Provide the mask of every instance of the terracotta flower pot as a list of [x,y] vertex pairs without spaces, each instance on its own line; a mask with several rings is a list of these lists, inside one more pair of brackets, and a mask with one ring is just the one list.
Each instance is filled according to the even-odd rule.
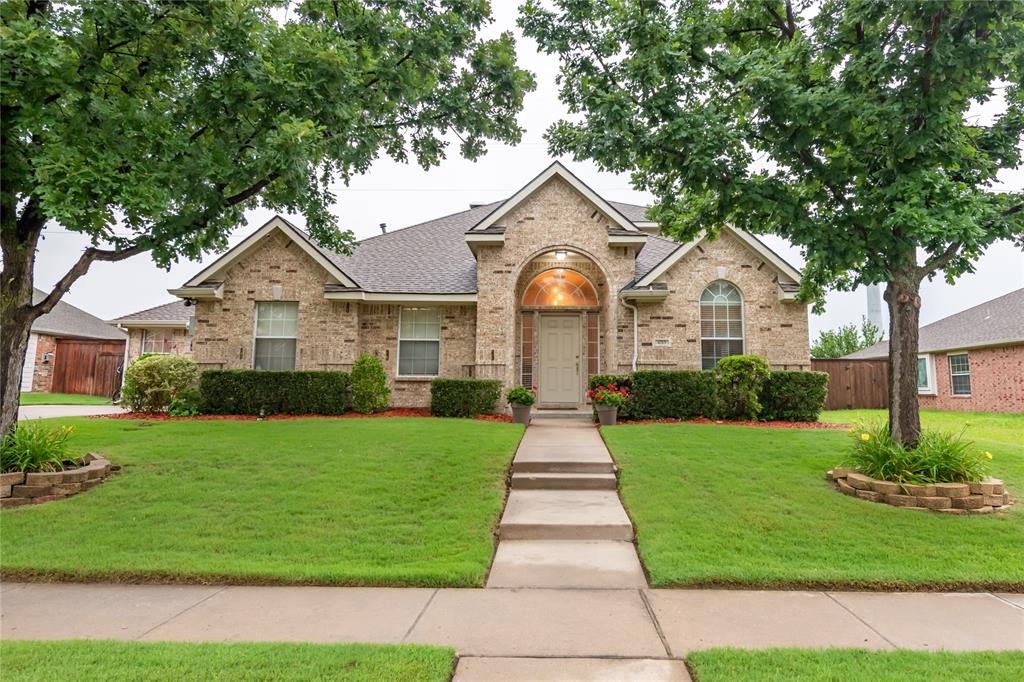
[[530,424],[532,406],[528,405],[523,405],[513,404],[511,405],[513,416],[513,422],[526,425]]
[[596,407],[600,424],[603,426],[612,426],[617,424],[617,414],[618,406],[598,405]]

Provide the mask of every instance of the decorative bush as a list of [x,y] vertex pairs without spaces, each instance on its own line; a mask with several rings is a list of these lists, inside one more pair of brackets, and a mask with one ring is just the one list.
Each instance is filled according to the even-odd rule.
[[629,393],[627,389],[617,387],[612,383],[607,385],[600,385],[596,388],[589,391],[587,395],[592,400],[595,405],[605,407],[613,407],[620,408],[626,403]]
[[964,439],[964,429],[957,433],[932,430],[922,431],[917,447],[909,449],[892,440],[887,425],[866,425],[859,424],[849,429],[853,442],[853,450],[845,464],[860,473],[875,479],[904,484],[915,484],[973,482],[981,481],[988,472],[988,463],[992,457],[991,453],[978,451],[973,448],[973,443]]
[[635,419],[690,419],[698,417],[713,417],[716,412],[717,381],[714,373],[702,371],[638,371],[632,375],[631,417]]
[[170,404],[168,408],[168,415],[174,417],[189,417],[201,414],[201,410],[202,400],[200,392],[197,388],[190,387],[179,394]]
[[431,381],[431,401],[430,408],[433,415],[443,417],[470,417],[493,413],[495,404],[501,396],[501,383],[497,380],[437,378]]
[[172,355],[150,355],[136,360],[127,368],[121,396],[121,404],[136,412],[164,412],[177,396],[195,383],[197,372],[196,364],[190,359]]
[[64,462],[68,460],[68,440],[74,427],[66,426],[51,428],[39,422],[31,421],[20,421],[14,430],[5,435],[0,444],[0,472],[33,472],[60,471],[64,469]]
[[759,397],[762,408],[760,419],[767,421],[817,421],[825,403],[828,387],[828,374],[823,372],[783,371],[771,371],[763,386]]
[[734,355],[720,359],[715,370],[718,381],[718,415],[724,419],[741,420],[750,420],[757,419],[761,411],[760,394],[764,383],[768,376],[768,366],[763,358],[751,355]]
[[229,414],[262,415],[283,414],[302,415],[311,414],[338,415],[347,412],[349,407],[349,375],[343,372],[321,371],[212,370],[202,372],[199,387],[202,411],[211,414]]
[[387,377],[382,363],[376,356],[369,354],[363,354],[357,360],[353,367],[351,374],[352,398],[352,407],[357,412],[367,414],[382,412],[388,408],[390,401],[390,390],[387,384]]
[[518,386],[509,390],[506,394],[506,399],[509,404],[521,406],[532,406],[535,401],[535,395],[533,391],[523,386]]

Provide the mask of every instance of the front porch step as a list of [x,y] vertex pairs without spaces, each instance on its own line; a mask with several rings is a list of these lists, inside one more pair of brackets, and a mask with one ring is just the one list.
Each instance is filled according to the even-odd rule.
[[488,588],[563,588],[632,589],[648,587],[633,543],[621,541],[506,540],[499,543],[487,581]]
[[517,474],[540,474],[544,473],[557,474],[614,474],[616,469],[611,461],[604,462],[596,461],[582,461],[571,459],[560,460],[549,459],[541,460],[514,461],[512,467],[513,477]]
[[616,492],[603,490],[523,490],[511,490],[499,528],[499,539],[504,540],[602,540],[629,541],[633,539],[633,527],[620,502]]
[[537,489],[562,490],[617,490],[617,480],[614,473],[566,473],[536,472],[534,473],[514,473],[511,480],[511,488],[524,490]]

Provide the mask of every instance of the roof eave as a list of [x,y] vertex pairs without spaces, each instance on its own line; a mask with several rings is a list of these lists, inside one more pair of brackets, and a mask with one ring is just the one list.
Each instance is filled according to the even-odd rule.
[[211,285],[206,285],[186,286],[174,289],[167,289],[168,293],[183,299],[205,300],[219,300],[223,299],[223,282]]

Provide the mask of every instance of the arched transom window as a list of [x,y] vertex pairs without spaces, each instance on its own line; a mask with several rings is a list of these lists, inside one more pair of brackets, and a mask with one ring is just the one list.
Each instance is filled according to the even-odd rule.
[[523,297],[523,306],[545,306],[574,307],[595,306],[599,304],[597,294],[592,284],[582,275],[570,269],[557,268],[545,271],[537,275],[527,287]]
[[744,342],[743,336],[742,299],[739,290],[729,282],[717,281],[710,284],[703,292],[700,299],[702,368],[713,369],[720,358],[728,356],[742,354]]

